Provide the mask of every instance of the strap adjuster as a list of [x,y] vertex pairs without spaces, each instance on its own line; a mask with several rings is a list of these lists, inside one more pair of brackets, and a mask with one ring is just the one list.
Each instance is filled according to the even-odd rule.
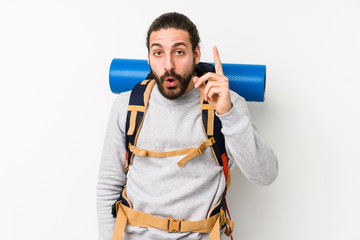
[[167,232],[171,233],[178,232],[176,233],[181,233],[181,221],[182,223],[183,219],[174,219],[170,217],[167,218],[168,222],[167,227]]

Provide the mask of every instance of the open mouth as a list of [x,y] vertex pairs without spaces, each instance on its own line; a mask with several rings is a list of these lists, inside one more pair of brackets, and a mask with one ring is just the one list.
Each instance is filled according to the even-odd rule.
[[167,77],[165,80],[166,85],[169,87],[174,87],[176,84],[176,79],[172,77]]

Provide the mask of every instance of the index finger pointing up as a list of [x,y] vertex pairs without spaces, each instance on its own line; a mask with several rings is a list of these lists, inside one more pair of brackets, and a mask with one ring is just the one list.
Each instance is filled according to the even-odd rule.
[[223,75],[223,71],[221,61],[219,55],[219,53],[216,45],[215,47],[214,45],[213,50],[214,60],[215,68],[215,72],[218,74]]

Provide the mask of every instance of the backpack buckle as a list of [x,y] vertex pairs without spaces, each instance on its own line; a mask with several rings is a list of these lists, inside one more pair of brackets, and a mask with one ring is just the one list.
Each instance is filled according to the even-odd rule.
[[167,232],[171,233],[178,232],[176,233],[181,233],[181,223],[183,220],[184,219],[177,220],[179,219],[174,219],[170,217],[167,218],[168,222],[167,227]]

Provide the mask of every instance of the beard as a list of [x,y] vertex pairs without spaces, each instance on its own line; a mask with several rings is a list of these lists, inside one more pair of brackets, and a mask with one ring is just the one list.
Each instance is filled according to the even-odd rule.
[[[173,71],[174,70],[165,72],[162,76],[158,76],[155,72],[151,70],[158,86],[160,92],[164,97],[168,99],[173,100],[178,98],[184,94],[191,80],[195,70],[195,63],[194,61],[190,70],[186,72],[182,75],[176,73]],[[171,87],[167,86],[166,85],[165,80],[167,77],[171,77],[175,79],[176,81],[176,85]]]

